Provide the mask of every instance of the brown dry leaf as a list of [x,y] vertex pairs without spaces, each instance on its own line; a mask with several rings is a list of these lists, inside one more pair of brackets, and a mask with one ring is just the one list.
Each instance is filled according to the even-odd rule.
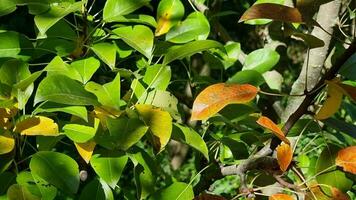
[[269,200],[294,200],[292,196],[285,194],[275,194],[271,196],[270,195]]
[[331,188],[332,196],[333,200],[350,200],[349,196],[338,189],[334,187]]
[[277,152],[277,160],[280,167],[280,168],[283,172],[286,171],[292,160],[293,156],[292,148],[287,144],[281,144],[276,148]]
[[294,8],[282,5],[269,3],[263,3],[259,4],[256,4],[250,7],[242,16],[239,21],[240,22],[253,19],[271,19],[271,20],[287,22],[294,23],[303,23],[304,21],[301,14],[297,8]]
[[193,104],[191,120],[203,120],[207,119],[212,116],[218,112],[227,105],[230,104],[246,103],[254,99],[258,93],[258,89],[254,86],[247,84],[231,84],[219,83],[210,86],[206,88],[198,95]]
[[290,141],[286,138],[284,133],[283,132],[272,120],[267,117],[263,116],[261,116],[256,122],[263,127],[266,128],[271,131],[281,140],[287,144],[290,144]]
[[20,122],[15,126],[14,131],[19,133],[22,135],[28,135],[33,136],[37,135],[50,136],[58,136],[59,134],[58,129],[58,125],[51,119],[47,117],[41,116],[35,116],[26,119]]
[[94,148],[95,148],[96,144],[94,141],[91,140],[85,143],[74,143],[77,150],[80,155],[86,163],[90,163],[89,162],[92,156]]
[[343,90],[333,81],[326,81],[328,85],[327,93],[328,97],[327,98],[323,104],[321,108],[315,116],[315,117],[317,120],[321,120],[326,119],[330,117],[338,111],[342,101],[343,94]]
[[343,167],[343,170],[351,173],[356,174],[356,146],[351,146],[340,150],[336,158],[336,165]]
[[204,193],[206,194],[202,194],[200,195],[195,197],[194,200],[225,200],[227,199],[221,196],[210,194],[208,194]]

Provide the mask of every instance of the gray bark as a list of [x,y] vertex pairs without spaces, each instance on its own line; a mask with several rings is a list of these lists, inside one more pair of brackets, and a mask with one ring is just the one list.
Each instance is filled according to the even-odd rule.
[[[307,69],[307,59],[305,59],[301,72],[298,78],[293,85],[290,94],[303,94],[305,89],[305,85],[307,84],[307,90],[310,91],[315,85],[321,77],[321,73],[323,68],[324,63],[327,57],[329,46],[331,40],[331,36],[327,33],[333,34],[333,28],[337,21],[338,15],[340,8],[341,4],[339,0],[335,0],[320,6],[316,21],[325,29],[328,33],[318,27],[314,28],[311,34],[324,41],[325,45],[323,47],[311,49],[310,52],[309,57],[308,72]],[[294,113],[304,99],[304,97],[288,97],[287,105],[282,115],[282,122],[286,122],[290,115]],[[305,75],[307,70],[307,76]]]

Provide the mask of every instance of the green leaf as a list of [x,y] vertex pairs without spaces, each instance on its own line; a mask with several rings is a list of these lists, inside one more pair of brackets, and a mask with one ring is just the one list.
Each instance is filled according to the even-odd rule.
[[223,48],[223,46],[218,42],[211,40],[203,40],[201,41],[195,41],[188,43],[176,48],[170,49],[168,51],[163,60],[163,65],[166,65],[171,62],[178,59],[181,59],[199,52],[207,50],[213,48]]
[[61,136],[52,137],[54,136],[36,136],[36,144],[39,151],[51,151],[60,140],[63,139],[64,135],[59,135]]
[[88,141],[94,137],[97,131],[97,129],[99,125],[99,120],[95,118],[94,127],[87,126],[78,124],[68,124],[64,125],[63,130],[65,135],[71,139],[73,141],[77,143],[84,143]]
[[230,135],[225,137],[224,136],[221,140],[221,143],[229,148],[235,160],[246,159],[248,158],[249,154],[246,144],[242,143],[239,138],[234,138],[235,135]]
[[103,42],[102,43],[98,43],[93,45],[91,48],[96,55],[106,64],[113,70],[115,69],[116,55],[116,48],[115,44]]
[[0,174],[0,181],[1,179],[0,186],[0,195],[2,195],[6,194],[6,192],[10,186],[14,183],[15,183],[16,177],[16,175],[14,173],[10,172],[4,172]]
[[58,75],[63,75],[75,80],[81,81],[81,77],[77,70],[68,64],[63,61],[61,57],[57,56],[51,60],[51,61],[45,68],[44,70],[47,71],[47,76]]
[[57,188],[50,184],[46,181],[38,176],[39,175],[33,174],[32,175],[34,180],[41,194],[41,200],[52,200],[56,197],[57,193]]
[[112,145],[118,147],[118,148],[126,151],[128,149],[135,144],[144,136],[148,129],[148,127],[144,125],[144,123],[138,119],[132,118],[134,119],[129,119],[125,117],[121,117],[116,119],[108,118],[107,122],[107,126],[109,130],[111,136],[104,138],[108,142],[112,143]]
[[153,27],[156,27],[157,25],[156,21],[153,16],[141,14],[135,15],[137,14],[133,14],[131,15],[122,16],[118,16],[115,18],[115,22],[128,23],[134,23],[141,24]]
[[280,57],[278,53],[275,51],[271,49],[267,48],[262,48],[264,49],[259,49],[252,52],[247,56],[243,67],[243,70],[254,70],[260,73],[263,73],[268,71],[272,69],[278,62]]
[[103,13],[103,17],[104,21],[109,22],[117,21],[116,20],[117,18],[123,15],[126,15],[131,13],[141,7],[149,3],[151,1],[149,0],[137,0],[133,1],[121,0],[107,0],[104,7]]
[[61,19],[67,15],[73,12],[80,10],[82,6],[82,2],[77,2],[73,3],[67,2],[60,2],[55,4],[51,4],[51,7],[48,12],[38,15],[35,16],[34,20],[37,27],[39,31],[38,38],[45,38],[46,36],[45,34],[47,30],[55,24]]
[[26,88],[28,88],[36,79],[37,81],[37,78],[44,72],[42,71],[38,71],[31,74],[31,75],[26,78],[25,78],[14,85],[15,88],[22,90],[26,90]]
[[270,89],[279,91],[280,93],[282,87],[283,79],[282,75],[278,72],[274,70],[270,71],[268,71],[263,74],[263,76],[266,82]]
[[75,61],[71,63],[71,67],[72,67],[80,74],[81,78],[81,82],[84,84],[86,84],[91,78],[100,66],[100,62],[96,59],[94,57],[90,57],[85,59]]
[[184,15],[184,6],[180,0],[161,0],[158,5],[157,12],[157,18],[158,24],[155,32],[155,36],[159,36],[164,34],[168,32],[172,26],[176,25],[181,19]]
[[110,200],[114,200],[113,194],[111,189],[107,186],[105,182],[100,183],[102,182],[98,181],[100,180],[94,179],[86,185],[83,189],[79,198],[79,200],[89,200],[87,199],[96,200],[105,200],[103,199]]
[[342,66],[339,72],[340,72],[340,74],[351,80],[355,81],[356,79],[356,70],[355,66],[356,62],[356,53],[354,53]]
[[149,200],[163,200],[170,199],[181,200],[194,199],[194,194],[192,186],[182,182],[176,182],[165,188],[160,190],[153,194],[154,195],[150,197]]
[[255,86],[259,86],[263,84],[265,81],[264,77],[258,72],[254,70],[242,70],[244,71],[240,71],[233,75],[232,77],[228,79],[227,83],[241,84],[245,84],[247,83]]
[[157,165],[156,161],[151,158],[143,149],[135,148],[129,155],[130,158],[134,165],[134,172],[135,182],[137,190],[138,196],[141,199],[145,199],[149,195],[155,191],[155,185],[157,177],[156,175],[157,169]]
[[150,87],[148,88],[153,88],[159,90],[166,90],[168,86],[171,79],[171,69],[169,66],[165,66],[158,64],[156,65],[155,65],[147,67],[146,72],[144,76],[143,81]]
[[33,47],[32,43],[30,42],[28,38],[23,35],[16,32],[10,31],[6,31],[4,32],[0,32],[0,42],[1,40],[0,47],[0,58],[7,57],[20,58],[26,60],[32,55]]
[[154,36],[151,30],[151,29],[146,26],[142,25],[137,25],[133,26],[129,26],[117,28],[113,30],[113,34],[114,33],[119,36],[122,40],[130,46],[138,51],[148,58],[150,58],[152,54],[153,48],[153,44]]
[[115,188],[117,184],[126,165],[129,156],[116,154],[114,155],[104,155],[96,154],[91,157],[90,163],[96,173],[102,179],[112,188]]
[[177,124],[178,123],[174,123],[172,134],[172,138],[175,140],[179,140],[184,142],[190,146],[197,150],[203,154],[207,160],[209,160],[208,149],[206,144],[200,135],[196,132],[192,128]]
[[14,184],[9,188],[7,192],[7,196],[8,200],[40,200],[40,198],[32,194],[24,187],[17,184]]
[[[326,185],[335,187],[344,192],[348,191],[352,187],[353,183],[353,181],[349,179],[343,171],[339,170],[336,169],[335,160],[338,152],[341,148],[333,144],[328,144],[324,149],[320,155],[317,161],[316,166],[316,173],[320,175],[316,176],[316,178],[319,184],[324,184]],[[330,188],[325,186],[321,186],[322,190],[325,192],[330,195]]]
[[166,35],[166,40],[175,43],[185,43],[194,40],[205,40],[208,36],[210,32],[210,25],[204,14],[200,12],[193,12],[182,22],[177,24],[177,25],[172,27]]
[[112,108],[118,110],[120,110],[120,89],[121,85],[120,81],[120,75],[118,72],[117,74],[113,81],[105,84],[103,85],[98,84],[94,82],[88,82],[85,87],[86,90],[94,94],[98,99],[99,103],[103,105],[104,106]]
[[34,114],[42,113],[46,112],[50,113],[55,112],[62,112],[70,114],[78,117],[86,121],[88,121],[88,117],[87,110],[84,106],[72,106],[50,102],[46,102],[45,104],[41,105],[41,107],[37,107],[34,111]]
[[140,116],[143,120],[147,126],[149,126],[150,135],[149,138],[156,152],[158,152],[162,151],[167,144],[171,136],[172,130],[172,119],[168,112],[165,111],[159,108],[156,108],[150,105],[139,104],[135,106]]
[[0,3],[0,17],[11,13],[15,11],[17,9],[16,4],[16,2],[12,0],[2,0]]
[[65,192],[70,193],[76,193],[79,187],[79,168],[77,163],[73,159],[66,155],[61,153],[45,151],[41,151],[34,154],[33,155],[30,162],[30,168],[31,172],[44,180]]
[[96,105],[98,104],[95,96],[85,90],[82,85],[78,82],[63,75],[52,75],[42,80],[38,87],[34,102],[34,104],[44,101],[49,101],[57,103],[65,104],[70,105]]

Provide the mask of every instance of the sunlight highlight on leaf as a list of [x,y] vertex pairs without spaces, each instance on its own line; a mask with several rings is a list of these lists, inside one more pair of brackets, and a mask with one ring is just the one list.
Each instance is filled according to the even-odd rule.
[[270,195],[269,200],[294,200],[293,197],[289,196],[291,195],[283,194],[275,194],[271,196]]
[[337,156],[336,159],[336,165],[340,166],[341,167],[346,171],[351,173],[356,174],[356,146],[350,146],[339,151]]
[[271,131],[281,140],[287,144],[290,144],[290,141],[286,138],[284,133],[283,132],[272,120],[267,117],[263,116],[261,116],[256,122],[263,127],[266,128]]
[[256,87],[248,84],[233,84],[219,83],[207,87],[198,95],[193,104],[191,120],[203,120],[207,119],[212,116],[218,112],[228,104],[239,104],[248,103],[256,97],[258,90]]
[[19,133],[22,135],[28,135],[33,136],[37,135],[50,136],[55,136],[59,135],[58,129],[58,125],[51,119],[47,117],[41,116],[35,116],[26,119],[20,122],[15,126],[14,131]]
[[77,150],[80,155],[86,163],[90,163],[89,162],[92,156],[94,148],[95,148],[96,144],[93,140],[90,140],[90,141],[83,143],[74,143]]

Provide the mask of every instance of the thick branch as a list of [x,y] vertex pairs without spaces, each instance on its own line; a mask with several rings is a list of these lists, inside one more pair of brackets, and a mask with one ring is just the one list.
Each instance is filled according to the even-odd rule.
[[[338,17],[340,6],[340,0],[336,0],[320,6],[316,21],[329,33],[327,33],[319,27],[314,27],[314,28],[311,34],[318,38],[323,40],[325,44],[323,47],[312,49],[310,50],[309,59],[305,59],[303,66],[298,78],[295,82],[292,87],[291,94],[303,94],[305,87],[309,92],[316,85],[320,78],[322,74],[322,70],[327,56],[330,42],[332,38],[333,28],[335,24]],[[282,115],[282,122],[286,121],[292,113],[294,113],[301,104],[304,98],[305,97],[289,97],[288,100],[287,105]]]

